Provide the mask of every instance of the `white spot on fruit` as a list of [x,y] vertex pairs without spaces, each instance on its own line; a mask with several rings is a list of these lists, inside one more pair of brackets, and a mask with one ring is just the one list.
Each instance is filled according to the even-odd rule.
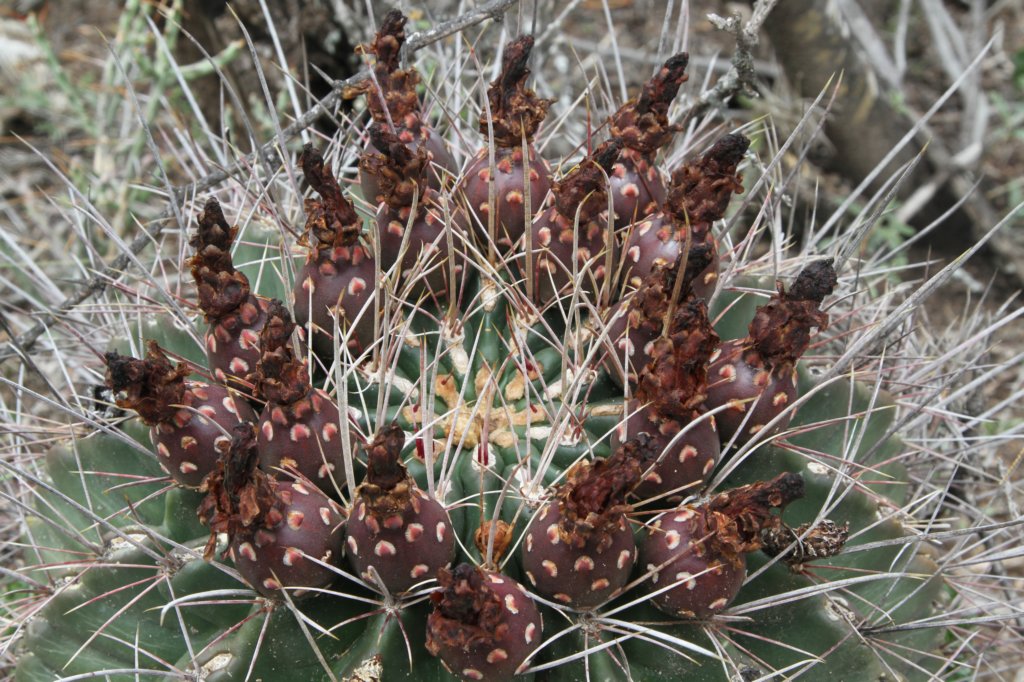
[[436,538],[439,543],[443,543],[445,538],[446,530],[446,525],[443,521],[437,523],[436,528]]
[[358,544],[355,538],[351,536],[348,536],[347,541],[348,546],[350,550],[354,556],[359,556]]
[[296,442],[310,438],[311,434],[311,431],[309,427],[303,424],[294,424],[289,433],[291,441]]
[[480,671],[473,668],[465,668],[462,672],[462,676],[475,680],[479,680],[483,679],[483,675]]
[[600,578],[600,579],[593,581],[591,585],[591,590],[596,591],[606,589],[610,584],[609,580],[604,578]]
[[272,441],[274,437],[274,430],[271,422],[269,420],[263,422],[261,426],[262,432],[264,437],[267,442]]
[[304,518],[304,514],[300,511],[292,510],[287,513],[287,525],[293,529],[297,529],[301,528]]
[[559,530],[557,524],[552,524],[548,526],[546,532],[547,536],[552,545],[557,545],[559,542]]
[[180,463],[179,469],[182,474],[189,474],[194,472],[198,470],[198,466],[194,463],[188,461],[184,461]]
[[574,563],[574,568],[576,572],[587,571],[591,571],[594,567],[594,561],[588,556],[584,555],[576,559]]
[[558,567],[553,561],[549,560],[542,561],[542,566],[549,575],[549,576],[553,578],[557,577],[558,573]]
[[527,644],[531,644],[534,638],[536,631],[536,625],[533,623],[529,623],[526,627],[524,633],[524,639]]
[[676,573],[676,580],[681,581],[688,590],[692,591],[696,587],[697,581],[690,572],[682,572]]
[[380,540],[374,548],[374,552],[378,557],[393,556],[396,554],[396,549],[394,545],[388,541]]
[[419,537],[422,535],[424,529],[422,524],[416,523],[411,523],[407,528],[404,535],[407,542],[412,543]]
[[710,610],[719,610],[723,608],[727,605],[728,601],[726,598],[722,597],[713,601],[709,605]]
[[497,648],[488,653],[486,658],[487,662],[491,664],[497,663],[505,660],[509,657],[505,650]]
[[282,563],[286,566],[291,567],[299,562],[302,558],[302,552],[295,548],[286,548],[282,557]]
[[617,561],[617,566],[620,570],[624,568],[631,559],[631,554],[630,550],[622,550],[619,555]]
[[429,567],[425,564],[416,564],[410,572],[410,577],[415,580],[417,580],[421,578],[429,572]]
[[243,542],[239,547],[239,553],[241,556],[249,561],[255,562],[257,558],[255,550],[251,543],[247,542]]
[[507,610],[514,615],[520,613],[515,599],[515,595],[509,594],[505,596],[504,601]]

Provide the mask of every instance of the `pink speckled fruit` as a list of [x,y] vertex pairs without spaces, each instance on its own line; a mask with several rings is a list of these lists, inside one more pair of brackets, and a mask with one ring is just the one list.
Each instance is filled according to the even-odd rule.
[[609,125],[611,137],[622,142],[623,150],[619,161],[614,165],[610,178],[610,190],[614,208],[615,228],[620,229],[643,219],[659,210],[666,199],[666,188],[662,175],[654,161],[658,152],[669,143],[679,127],[668,122],[668,110],[680,87],[687,79],[685,72],[688,62],[688,53],[680,53],[669,58],[652,78],[645,83],[639,95],[625,102],[612,117]]
[[[550,169],[533,147],[532,141],[547,112],[550,102],[539,97],[525,85],[530,73],[528,63],[534,41],[532,36],[525,35],[508,42],[503,51],[502,69],[497,79],[490,84],[487,94],[488,104],[481,116],[478,128],[486,143],[474,156],[464,174],[457,196],[464,198],[473,221],[473,229],[482,242],[482,250],[490,251],[492,238],[499,257],[507,257],[528,229],[527,206],[531,220],[538,215],[551,187]],[[494,167],[492,172],[491,155],[493,149]],[[495,202],[491,206],[492,189]]]
[[611,598],[627,583],[636,555],[633,534],[625,515],[632,509],[625,503],[625,497],[639,480],[645,458],[652,456],[647,438],[619,446],[610,458],[590,463],[584,461],[573,468],[555,494],[555,499],[540,510],[527,528],[522,545],[521,565],[529,581],[539,594],[578,609],[596,608]]
[[[374,75],[347,90],[347,96],[365,93],[367,106],[374,124],[384,125],[415,152],[422,149],[427,163],[427,182],[432,189],[439,191],[450,185],[458,170],[454,160],[442,137],[427,124],[417,92],[421,77],[415,68],[400,69],[402,48],[406,41],[405,26],[408,20],[398,9],[392,9],[382,18],[379,30],[371,43],[361,46],[361,51],[376,58],[372,67]],[[378,176],[359,168],[360,186],[363,198],[372,205],[377,205],[381,200],[382,187]],[[377,154],[383,151],[371,138],[363,151],[367,154]]]
[[612,140],[604,143],[554,186],[551,205],[538,215],[530,229],[530,241],[524,245],[526,256],[532,263],[532,273],[528,271],[526,262],[517,263],[523,278],[532,278],[534,300],[543,306],[579,291],[592,296],[601,289],[607,277],[608,264],[617,262],[617,242],[609,233],[607,210],[607,183],[605,179],[621,149],[621,143]]
[[[785,412],[798,397],[796,363],[810,345],[812,329],[826,330],[829,320],[828,314],[820,310],[821,303],[833,290],[837,281],[832,259],[811,263],[802,270],[788,291],[779,283],[777,293],[765,304],[758,308],[748,328],[748,338],[725,342],[714,356],[708,372],[708,389],[704,405],[706,409],[724,408],[717,416],[722,444],[735,440],[736,445],[742,445],[755,436],[763,438],[786,429],[793,411]],[[766,427],[776,418],[780,419],[766,432]]]
[[432,595],[434,610],[428,618],[426,648],[433,655],[439,657],[447,671],[463,680],[502,682],[512,679],[531,653],[541,642],[542,620],[536,605],[520,584],[509,577],[462,563],[452,571],[442,570],[438,575],[440,589]]
[[290,597],[301,597],[311,588],[327,587],[338,574],[331,566],[341,559],[344,517],[340,507],[315,487],[299,482],[279,482],[257,468],[255,429],[251,423],[242,423],[235,427],[231,445],[207,480],[206,496],[199,507],[199,518],[212,529],[205,556],[212,557],[219,532],[229,535],[229,553],[242,577],[259,593],[272,597],[288,588]]
[[757,483],[721,493],[701,505],[685,506],[662,514],[651,523],[640,545],[640,566],[651,575],[645,583],[653,604],[666,613],[681,618],[707,619],[725,609],[736,596],[746,576],[745,554],[762,548],[762,530],[777,527],[782,521],[770,510],[783,508],[804,493],[803,479],[797,474],[785,473],[768,482]]
[[247,377],[254,370],[259,358],[259,333],[266,320],[267,299],[252,296],[248,277],[233,266],[231,251],[238,230],[227,223],[218,201],[212,197],[206,203],[198,219],[197,231],[189,243],[196,251],[190,262],[191,270],[197,286],[198,304],[210,326],[204,338],[209,366],[216,380],[248,392]]
[[[297,274],[293,299],[296,321],[302,329],[310,329],[308,341],[319,358],[327,365],[334,361],[335,343],[347,338],[347,349],[355,358],[371,347],[374,340],[375,265],[369,249],[360,242],[362,222],[351,202],[345,198],[338,183],[319,152],[307,144],[299,161],[306,179],[321,198],[306,200],[306,239],[313,240],[307,260]],[[336,341],[335,325],[341,332]]]
[[173,365],[155,342],[150,342],[146,359],[140,360],[110,352],[105,357],[107,366],[106,381],[120,407],[136,410],[143,421],[151,427],[151,440],[156,449],[158,461],[176,483],[189,487],[198,487],[214,468],[220,456],[227,450],[230,440],[225,434],[241,421],[252,421],[255,416],[250,406],[223,386],[188,380],[189,368],[186,364]]
[[486,148],[479,151],[466,170],[460,189],[473,217],[473,230],[485,245],[490,239],[491,211],[490,194],[492,184],[494,193],[494,240],[501,255],[507,255],[522,238],[527,225],[526,192],[529,192],[530,205],[529,209],[530,223],[538,215],[551,188],[551,174],[547,162],[537,154],[534,148],[528,145],[529,162],[525,164],[522,147],[495,149],[495,172],[492,180],[489,154]]
[[307,366],[295,357],[289,342],[296,325],[281,301],[273,300],[268,310],[268,320],[261,333],[261,359],[257,366],[255,381],[258,394],[267,401],[260,415],[258,432],[260,463],[264,470],[281,476],[296,475],[307,479],[329,494],[335,493],[333,474],[342,465],[342,450],[340,426],[341,417],[335,402],[323,391],[312,387]]
[[401,461],[401,452],[405,438],[402,428],[393,424],[385,429],[366,447],[368,468],[365,480],[358,490],[353,504],[348,526],[347,555],[352,568],[367,584],[376,585],[375,573],[390,593],[400,593],[435,576],[439,569],[447,567],[455,556],[455,534],[449,517],[443,505],[419,489]]

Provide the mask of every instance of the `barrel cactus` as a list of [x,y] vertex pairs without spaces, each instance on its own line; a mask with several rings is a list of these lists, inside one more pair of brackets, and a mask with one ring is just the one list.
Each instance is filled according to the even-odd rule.
[[[88,310],[68,326],[98,352],[82,361],[98,390],[83,382],[63,405],[64,436],[9,468],[24,522],[21,576],[28,591],[8,638],[20,682],[62,679],[317,680],[598,680],[919,679],[950,674],[946,657],[972,650],[971,615],[953,621],[944,614],[974,608],[988,586],[961,580],[941,541],[970,533],[969,522],[938,527],[949,483],[934,464],[945,434],[967,423],[947,408],[919,417],[950,377],[948,356],[908,336],[892,347],[880,333],[900,326],[914,294],[870,254],[851,257],[864,230],[796,242],[767,240],[754,212],[739,209],[739,192],[761,193],[755,150],[759,129],[712,131],[665,163],[650,153],[625,159],[633,172],[674,179],[657,220],[671,226],[672,253],[639,231],[650,211],[624,226],[615,168],[622,141],[543,160],[544,128],[500,141],[493,159],[527,151],[532,165],[564,169],[553,187],[572,187],[574,167],[590,174],[574,206],[541,193],[526,172],[507,174],[537,205],[536,222],[498,234],[477,211],[486,199],[488,131],[457,130],[445,139],[419,115],[394,136],[379,105],[369,149],[344,136],[287,149],[259,198],[230,187],[179,206],[200,234],[160,253],[159,266],[106,292],[110,305]],[[418,129],[434,165],[391,163],[369,194],[344,188],[359,155],[363,180],[386,161],[419,153],[398,138]],[[177,446],[204,426],[203,477],[160,451],[165,411]],[[253,308],[252,320],[215,314],[205,302],[214,290]],[[685,191],[722,185],[713,206],[690,226],[685,209],[704,200]],[[468,175],[434,183],[429,173],[451,154],[466,161]],[[162,391],[155,405],[124,374],[137,364]],[[220,362],[208,339],[248,338],[239,357]],[[724,171],[706,160],[722,138],[733,151]],[[563,261],[557,288],[531,259]],[[400,207],[374,201],[401,186],[411,188]],[[671,96],[682,82],[686,56],[673,59]],[[545,241],[549,211],[557,206],[560,235]],[[785,202],[774,192],[755,196],[778,211]],[[669,105],[659,100],[659,124],[668,130]]]

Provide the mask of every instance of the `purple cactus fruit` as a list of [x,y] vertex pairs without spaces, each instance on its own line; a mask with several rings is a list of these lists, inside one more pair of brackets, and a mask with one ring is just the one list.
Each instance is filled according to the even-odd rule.
[[[708,374],[708,392],[704,404],[707,409],[729,406],[716,414],[720,437],[723,445],[734,439],[739,446],[763,431],[770,422],[783,413],[798,396],[795,363],[809,347],[811,328],[825,329],[828,325],[828,314],[820,310],[821,303],[834,289],[837,279],[831,259],[813,263],[803,269],[788,292],[779,284],[777,293],[764,305],[758,308],[753,321],[749,324],[747,338],[723,343],[712,359]],[[787,427],[792,415],[791,410],[761,436],[777,434]]]
[[300,161],[305,178],[321,198],[306,200],[306,233],[315,239],[306,262],[296,277],[297,285],[293,294],[296,323],[310,330],[308,341],[317,355],[327,364],[335,357],[335,319],[350,352],[357,357],[370,347],[374,340],[375,313],[372,302],[375,298],[375,269],[372,252],[360,242],[362,222],[351,202],[345,198],[331,170],[325,166],[323,156],[309,144],[305,146]]
[[711,248],[702,244],[690,247],[682,282],[677,277],[679,262],[656,266],[655,270],[630,297],[613,305],[607,315],[608,335],[616,360],[607,362],[611,378],[621,385],[627,382],[634,387],[639,380],[639,373],[653,360],[651,353],[655,340],[663,336],[673,323],[669,316],[695,316],[698,305],[704,305],[696,299],[692,291],[692,278],[711,260]]
[[[522,237],[527,225],[526,194],[529,193],[529,216],[537,216],[551,188],[551,173],[547,164],[534,149],[532,140],[545,116],[551,101],[542,99],[524,85],[531,71],[527,66],[534,38],[526,34],[505,45],[501,73],[488,89],[488,107],[480,118],[479,130],[489,142],[473,158],[464,174],[460,189],[472,214],[474,230],[484,243],[489,243],[492,220],[494,232],[493,239],[500,255],[505,256]],[[490,139],[493,139],[494,163],[493,178],[490,155]],[[492,184],[495,204],[492,212],[491,193]]]
[[242,423],[235,427],[230,448],[208,480],[207,493],[198,510],[199,519],[210,527],[211,535],[204,555],[209,560],[214,554],[218,533],[227,533],[229,537],[228,553],[233,559],[240,574],[255,590],[266,596],[277,596],[283,588],[290,588],[289,596],[302,597],[308,589],[327,587],[338,574],[330,567],[339,560],[343,545],[343,512],[339,506],[316,488],[300,482],[279,482],[257,468],[256,432],[252,423]]
[[428,616],[426,647],[431,654],[439,657],[446,670],[464,680],[502,682],[511,679],[541,642],[542,620],[536,605],[520,584],[506,576],[461,563],[453,570],[444,569],[438,573],[439,590],[431,595],[435,610]]
[[668,144],[679,128],[668,123],[667,112],[680,87],[688,78],[685,72],[688,62],[688,53],[680,53],[670,58],[643,87],[639,96],[628,101],[612,117],[610,125],[611,137],[622,141],[623,147],[619,160],[614,164],[610,178],[610,190],[613,201],[616,228],[624,228],[655,213],[665,201],[667,191],[661,173],[655,163],[655,158],[659,150]]
[[143,421],[151,427],[150,436],[161,465],[178,484],[189,487],[199,487],[207,475],[215,468],[218,458],[228,447],[231,438],[226,435],[237,423],[255,419],[255,414],[249,405],[223,386],[188,380],[189,368],[184,362],[174,366],[155,342],[150,341],[145,359],[141,360],[111,352],[106,354],[106,385],[114,395],[118,406],[135,410]]
[[645,583],[654,605],[668,614],[683,618],[707,619],[725,609],[736,596],[746,576],[745,554],[760,549],[762,532],[781,523],[781,519],[771,513],[771,509],[781,509],[804,494],[804,483],[799,474],[785,473],[768,482],[757,483],[720,493],[701,505],[684,506],[660,515],[649,526],[640,546],[641,565],[651,576]]
[[742,192],[741,176],[735,171],[749,145],[749,140],[740,134],[730,134],[723,137],[696,162],[682,166],[673,173],[669,193],[661,211],[633,225],[623,248],[623,273],[627,286],[638,287],[643,280],[656,266],[673,263],[683,249],[689,232],[692,247],[701,244],[709,245],[713,259],[693,280],[693,289],[699,297],[708,298],[715,289],[718,276],[718,263],[717,244],[711,232],[713,222],[722,218],[733,194]]
[[566,482],[558,488],[554,499],[541,509],[527,528],[522,545],[521,565],[527,578],[538,594],[578,609],[596,608],[611,598],[627,583],[636,558],[636,549],[632,531],[625,515],[632,509],[625,502],[625,497],[640,479],[642,462],[654,455],[648,448],[648,438],[626,442],[609,459],[580,463],[568,473]]
[[209,367],[218,381],[247,392],[252,389],[244,379],[254,370],[259,358],[259,333],[266,320],[267,299],[254,296],[251,292],[248,277],[233,266],[231,248],[238,231],[227,223],[218,200],[211,198],[206,203],[198,221],[198,230],[189,242],[196,252],[190,260],[191,271],[197,285],[198,304],[210,326],[204,337]]
[[[670,292],[665,290],[671,278],[664,278],[662,286],[642,289],[647,303],[646,310],[663,319],[671,314],[671,323],[659,336],[645,346],[644,354],[650,360],[640,371],[633,399],[627,403],[627,416],[613,434],[612,445],[642,433],[650,437],[658,456],[644,464],[644,477],[634,493],[641,499],[668,495],[666,502],[673,503],[700,490],[716,464],[720,453],[719,441],[714,418],[698,410],[705,398],[708,362],[720,339],[711,326],[706,303],[690,291],[676,306],[669,305]],[[656,292],[667,295],[657,301]],[[664,277],[665,271],[659,269],[658,274]]]
[[528,264],[519,263],[523,276],[533,283],[532,298],[543,307],[560,297],[569,296],[575,290],[593,294],[600,291],[606,280],[610,251],[610,262],[615,264],[616,241],[608,238],[609,230],[607,215],[607,176],[621,149],[621,142],[613,139],[605,142],[553,187],[551,204],[536,218],[532,226],[526,254],[532,265],[532,273],[527,270]]
[[403,287],[409,287],[411,298],[427,295],[436,302],[446,301],[452,288],[457,295],[463,269],[468,220],[462,207],[425,185],[427,157],[422,150],[414,151],[383,126],[375,125],[369,132],[380,153],[365,153],[360,159],[360,168],[366,173],[377,177],[380,184],[382,201],[377,209],[375,225],[380,244],[381,268],[386,271],[398,262]]
[[367,447],[367,474],[353,502],[348,528],[347,551],[349,562],[355,572],[372,585],[376,584],[370,569],[374,569],[389,592],[400,593],[435,576],[439,570],[448,566],[455,556],[455,534],[449,517],[443,505],[420,490],[401,461],[401,452],[405,439],[402,429],[395,423],[381,431]]
[[289,341],[296,326],[281,301],[273,300],[268,308],[268,320],[261,333],[260,343],[262,354],[254,377],[257,394],[267,401],[259,419],[259,446],[260,464],[267,472],[279,472],[304,477],[329,494],[335,490],[332,473],[342,466],[343,448],[341,441],[340,415],[335,403],[326,392],[312,387],[307,366],[295,357]]
[[[374,55],[373,76],[346,90],[346,97],[366,95],[367,106],[374,124],[386,126],[390,130],[415,153],[422,149],[427,162],[427,183],[434,191],[441,191],[458,172],[458,168],[442,137],[425,122],[417,90],[421,77],[415,68],[400,69],[401,51],[406,40],[405,27],[408,18],[394,8],[385,15],[373,42],[357,49],[360,53]],[[381,187],[377,176],[360,168],[359,176],[363,199],[375,207],[380,201]],[[365,153],[374,154],[383,152],[371,138],[364,149]]]

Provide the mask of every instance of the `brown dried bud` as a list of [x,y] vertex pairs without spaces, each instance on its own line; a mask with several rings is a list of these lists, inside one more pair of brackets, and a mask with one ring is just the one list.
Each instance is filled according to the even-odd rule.
[[767,482],[760,482],[723,492],[711,498],[703,507],[708,515],[710,529],[715,533],[711,541],[727,556],[734,556],[755,551],[762,547],[762,532],[781,523],[781,519],[771,513],[771,509],[784,509],[789,503],[804,496],[804,480],[799,474],[786,472]]
[[625,148],[635,150],[645,155],[652,155],[668,143],[679,128],[668,123],[667,112],[680,87],[689,77],[684,73],[688,63],[688,54],[684,52],[669,58],[654,77],[645,83],[639,96],[624,103],[612,118],[610,130],[613,138],[621,139]]
[[315,236],[315,248],[318,255],[328,255],[333,248],[354,245],[358,242],[361,231],[361,221],[351,201],[345,198],[337,181],[330,169],[325,166],[322,154],[309,143],[303,147],[300,163],[305,179],[320,196],[319,200],[307,199],[304,206],[307,214],[306,233]]
[[408,19],[398,10],[393,8],[384,18],[372,44],[358,46],[357,53],[374,55],[376,60],[373,67],[374,78],[368,78],[356,85],[345,89],[343,96],[350,99],[365,94],[369,110],[374,121],[378,123],[388,123],[389,119],[396,125],[415,131],[422,125],[419,100],[415,89],[421,80],[416,68],[400,69],[401,49],[406,39],[404,28]]
[[495,524],[490,520],[482,520],[480,525],[474,533],[474,544],[482,556],[486,557],[488,545],[492,532],[494,535],[491,560],[493,564],[498,564],[512,542],[514,534],[514,527],[499,518]]
[[575,221],[578,213],[580,224],[584,224],[595,218],[601,211],[607,209],[607,175],[618,158],[622,147],[622,142],[616,138],[604,142],[560,181],[555,184],[553,190],[557,211],[571,221]]
[[113,392],[118,406],[136,411],[144,422],[151,426],[172,418],[182,404],[186,389],[185,380],[190,371],[185,363],[173,365],[155,341],[149,341],[146,359],[141,360],[109,351],[105,356],[106,366],[106,385]]
[[531,142],[552,101],[539,98],[535,92],[525,87],[525,82],[530,73],[527,65],[534,42],[533,36],[524,35],[508,43],[504,49],[502,70],[498,78],[491,83],[488,93],[490,120],[485,111],[481,118],[479,129],[483,135],[488,136],[492,126],[494,142],[497,147],[512,148],[520,147],[525,139],[527,143]]
[[691,296],[675,306],[668,334],[660,336],[652,342],[649,352],[650,362],[641,370],[635,396],[637,400],[652,407],[662,416],[684,423],[692,417],[692,412],[706,399],[708,363],[719,343],[719,337],[711,325],[705,301]]
[[196,250],[189,262],[192,274],[196,282],[199,307],[204,313],[207,321],[213,323],[236,310],[250,298],[250,284],[248,278],[233,267],[231,250],[237,231],[227,223],[219,203],[215,198],[209,198],[198,220],[198,230],[188,243]]
[[495,631],[502,626],[504,619],[504,605],[501,599],[490,587],[482,571],[468,564],[462,563],[453,570],[441,569],[438,573],[439,590],[430,595],[436,610],[429,616],[428,640],[425,646],[434,653],[441,648],[436,645],[432,648],[432,640],[440,640],[449,646],[465,649],[475,642],[493,640],[498,636]]
[[763,551],[770,556],[779,556],[791,567],[796,568],[810,560],[838,555],[844,547],[849,535],[849,522],[840,525],[826,518],[812,527],[808,522],[794,529],[781,522],[762,533]]
[[269,522],[268,517],[272,516],[277,500],[274,481],[258,468],[259,457],[256,445],[256,430],[252,422],[242,422],[234,427],[231,445],[219,461],[215,470],[209,474],[204,482],[206,494],[199,507],[197,514],[202,523],[209,526],[211,534],[204,552],[204,559],[212,559],[218,533],[227,533],[230,539],[240,532],[251,532],[261,527],[274,524]]
[[555,496],[559,503],[559,534],[566,542],[581,548],[596,534],[604,534],[609,545],[611,541],[611,534],[617,529],[620,516],[632,508],[624,502],[626,497],[639,482],[646,464],[658,456],[651,446],[651,439],[645,434],[624,443],[611,457],[593,462],[582,461],[567,474],[567,481],[557,489]]
[[696,162],[684,165],[673,172],[668,196],[663,210],[677,222],[705,230],[715,221],[722,218],[733,194],[743,192],[742,177],[736,170],[750,144],[749,139],[739,134],[729,134],[720,139]]
[[408,482],[409,478],[408,472],[401,459],[401,452],[405,442],[405,433],[397,423],[392,423],[381,430],[373,441],[366,446],[367,460],[367,470],[363,494],[366,495],[365,489],[373,488],[379,494],[393,491],[400,483]]
[[787,293],[782,284],[778,283],[778,292],[765,304],[758,308],[748,330],[752,347],[768,367],[776,371],[785,372],[805,353],[810,343],[811,328],[827,329],[830,317],[819,309],[820,304],[827,295],[831,294],[838,280],[831,259],[813,263],[805,268],[798,276],[791,292]]
[[303,362],[297,359],[292,351],[290,343],[295,325],[289,312],[281,301],[273,299],[266,310],[267,321],[260,333],[260,347],[261,355],[253,379],[257,394],[271,403],[285,405],[293,403],[307,396],[312,389],[308,370]]
[[361,171],[377,178],[380,188],[378,196],[369,200],[382,201],[395,211],[412,205],[416,199],[421,211],[425,203],[425,194],[428,181],[429,156],[425,146],[421,146],[414,151],[399,139],[386,125],[374,124],[369,131],[372,144],[380,153],[376,153],[368,151],[361,156],[359,164]]

